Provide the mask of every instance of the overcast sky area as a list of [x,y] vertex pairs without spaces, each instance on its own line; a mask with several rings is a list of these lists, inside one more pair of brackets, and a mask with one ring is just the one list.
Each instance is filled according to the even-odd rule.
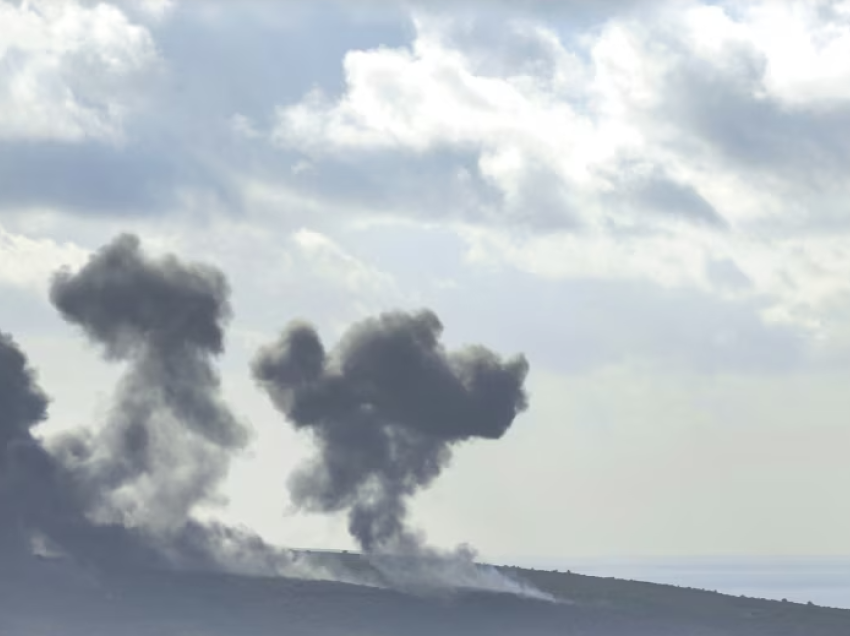
[[413,2],[51,1],[0,2],[0,328],[16,337],[53,401],[43,433],[102,422],[120,370],[60,318],[48,299],[50,276],[63,265],[75,268],[121,231],[136,232],[150,253],[171,252],[220,267],[230,280],[234,314],[219,367],[230,406],[252,431],[252,442],[233,466],[220,505],[201,512],[250,527],[276,543],[298,547],[351,547],[343,518],[298,513],[287,498],[287,476],[311,450],[310,439],[287,426],[249,375],[253,354],[293,318],[308,318],[330,342],[356,319],[389,309],[432,308],[443,320],[447,344],[481,343],[505,356],[523,352],[529,360],[530,405],[503,439],[459,447],[451,467],[414,504],[415,522],[436,545],[473,544],[486,558],[632,556],[850,554],[850,461],[850,179],[850,1],[696,2]]

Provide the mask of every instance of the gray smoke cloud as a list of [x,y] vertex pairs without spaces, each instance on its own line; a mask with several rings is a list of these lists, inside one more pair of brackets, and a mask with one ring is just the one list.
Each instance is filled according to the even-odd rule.
[[195,505],[214,496],[216,487],[227,470],[230,456],[244,446],[248,434],[222,401],[213,359],[223,350],[224,326],[230,314],[227,283],[220,271],[201,265],[183,263],[173,256],[153,260],[143,253],[138,238],[124,234],[94,254],[78,272],[59,271],[52,282],[50,297],[64,318],[81,329],[114,362],[124,361],[129,368],[120,380],[110,414],[98,429],[88,427],[41,440],[33,435],[33,428],[46,419],[48,401],[25,357],[10,336],[0,333],[0,561],[5,567],[14,562],[26,568],[34,553],[60,555],[101,569],[144,567],[219,570],[256,574],[311,573],[309,563],[294,569],[290,552],[272,547],[249,531],[212,522],[201,522],[190,515]]
[[0,467],[5,466],[7,458],[5,450],[14,440],[31,440],[31,429],[47,417],[48,398],[36,381],[35,373],[30,367],[25,356],[11,336],[0,331],[0,448],[4,451],[0,456]]
[[31,430],[47,417],[48,397],[37,384],[34,371],[30,367],[26,357],[10,335],[0,332],[0,531],[1,543],[5,546],[12,537],[11,532],[20,521],[23,503],[18,496],[20,479],[18,458],[24,449],[36,445]]
[[[290,484],[294,500],[305,509],[326,512],[347,510],[352,534],[373,559],[371,569],[272,547],[250,531],[202,521],[191,515],[197,505],[213,497],[233,454],[244,447],[248,433],[223,402],[213,360],[224,350],[224,327],[230,314],[225,276],[211,267],[179,261],[175,256],[149,258],[134,235],[122,235],[95,253],[79,271],[61,270],[53,279],[49,296],[63,317],[100,348],[107,360],[126,365],[105,422],[40,440],[32,431],[46,418],[48,401],[23,353],[9,336],[0,333],[0,561],[26,563],[34,551],[63,555],[99,568],[164,567],[344,580],[405,587],[437,582],[516,592],[517,583],[473,567],[472,552],[461,548],[448,562],[426,547],[406,523],[408,499],[435,479],[451,459],[451,447],[470,438],[501,438],[527,404],[523,385],[529,366],[522,355],[505,361],[481,346],[448,353],[440,343],[442,324],[432,312],[386,314],[354,325],[329,355],[312,326],[298,322],[256,356],[253,369],[256,380],[267,389],[275,404],[297,426],[314,432],[320,451],[315,461],[295,473]],[[401,551],[426,556],[414,574],[408,561],[376,561],[378,553]]]
[[172,254],[156,260],[143,253],[138,237],[123,234],[97,252],[78,272],[60,271],[51,282],[50,298],[65,320],[81,328],[91,341],[102,347],[106,360],[128,362],[128,369],[119,384],[109,416],[100,429],[65,436],[54,449],[61,462],[73,475],[86,507],[104,519],[124,524],[164,528],[181,527],[197,504],[211,498],[228,469],[230,456],[247,442],[246,430],[221,399],[219,379],[212,360],[223,351],[224,325],[230,316],[227,279],[216,269],[201,264],[183,263]]
[[[81,512],[70,477],[34,435],[33,430],[47,418],[49,399],[36,381],[36,375],[23,352],[9,335],[0,333],[0,553],[6,563],[15,558],[29,554],[30,542],[34,535],[57,542],[62,537],[61,543],[76,544],[85,534],[79,530],[89,526]],[[83,544],[104,546],[102,537],[95,538],[87,537]]]
[[347,512],[349,531],[365,552],[407,552],[420,550],[421,538],[407,526],[408,501],[415,493],[431,484],[450,461],[452,446],[472,438],[500,439],[527,405],[524,383],[529,367],[524,355],[505,360],[482,346],[471,346],[451,353],[440,342],[443,326],[433,311],[425,310],[415,313],[388,313],[354,324],[331,352],[327,353],[314,327],[302,322],[291,324],[276,342],[260,349],[253,363],[253,375],[277,407],[296,428],[311,431],[317,445],[317,457],[294,473],[289,485],[294,504],[310,512]]

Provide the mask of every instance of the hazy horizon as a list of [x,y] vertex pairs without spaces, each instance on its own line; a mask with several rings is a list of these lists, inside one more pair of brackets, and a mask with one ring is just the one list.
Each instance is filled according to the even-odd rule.
[[520,558],[494,559],[497,563],[511,564],[540,569],[552,569],[583,574],[657,583],[715,591],[726,594],[803,603],[811,602],[818,606],[850,609],[850,555],[834,557],[788,557],[705,556],[677,557],[584,557],[572,559]]

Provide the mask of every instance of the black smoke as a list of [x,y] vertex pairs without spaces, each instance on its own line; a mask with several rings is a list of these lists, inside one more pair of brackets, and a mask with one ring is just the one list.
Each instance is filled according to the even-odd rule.
[[416,313],[389,313],[354,324],[331,352],[327,353],[314,327],[304,323],[292,323],[276,342],[260,350],[253,364],[253,375],[279,409],[295,427],[311,431],[318,447],[318,455],[294,474],[289,484],[294,503],[307,511],[326,512],[347,511],[349,531],[364,551],[404,552],[419,549],[421,540],[406,524],[409,497],[433,482],[451,459],[452,446],[472,438],[499,439],[528,404],[523,386],[529,367],[523,355],[505,360],[484,347],[472,346],[450,353],[440,342],[443,325],[434,313],[427,310]]
[[88,338],[102,348],[106,360],[128,362],[128,369],[121,379],[108,418],[98,431],[66,436],[56,449],[64,465],[74,472],[78,488],[90,512],[123,524],[170,528],[182,528],[194,506],[211,498],[227,471],[231,455],[243,447],[247,439],[246,430],[220,397],[220,382],[212,362],[224,349],[224,325],[230,316],[229,291],[225,277],[218,270],[201,264],[185,263],[170,255],[156,260],[143,253],[138,237],[123,234],[94,254],[78,272],[60,271],[52,280],[50,298],[65,320],[81,328]]

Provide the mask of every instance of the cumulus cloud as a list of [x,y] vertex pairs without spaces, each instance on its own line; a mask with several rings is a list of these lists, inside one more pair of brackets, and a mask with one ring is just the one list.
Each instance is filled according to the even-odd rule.
[[[793,43],[804,57],[831,70],[821,74],[830,79],[841,73],[840,54],[845,28],[841,21],[815,20],[814,11],[792,3],[749,4],[738,14],[722,7],[694,4],[647,9],[639,18],[628,15],[606,22],[598,33],[567,37],[558,27],[528,20],[506,20],[508,44],[493,42],[493,27],[419,13],[415,20],[416,37],[409,47],[355,50],[345,56],[346,90],[338,97],[312,91],[302,102],[278,108],[273,140],[317,158],[344,155],[349,161],[381,152],[414,157],[443,150],[473,155],[475,176],[500,192],[504,217],[515,219],[525,207],[532,218],[541,183],[550,189],[560,205],[561,224],[578,212],[586,226],[653,224],[646,211],[719,226],[726,217],[738,226],[750,220],[755,205],[735,198],[747,187],[746,179],[775,182],[795,145],[799,168],[819,151],[823,160],[836,158],[817,129],[835,123],[822,110],[840,106],[841,91],[807,90],[787,45],[771,36],[774,23],[794,31]],[[773,211],[784,199],[750,192],[762,214]],[[805,186],[805,170],[782,192]]]
[[33,2],[0,2],[0,16],[4,35],[0,47],[0,140],[47,140],[73,142],[89,139],[114,142],[122,139],[123,120],[134,105],[126,90],[133,77],[156,62],[157,54],[151,35],[144,27],[131,23],[119,9],[109,4],[85,5],[78,2],[55,2],[41,0]]
[[585,62],[579,52],[569,50],[552,29],[523,22],[507,25],[513,42],[531,56],[521,68],[510,68],[508,59],[496,70],[478,45],[468,50],[466,26],[421,15],[415,20],[417,35],[410,48],[351,51],[344,60],[347,90],[340,98],[330,98],[314,90],[303,102],[278,109],[273,139],[285,147],[296,148],[315,158],[368,156],[380,152],[414,158],[431,153],[467,153],[474,157],[472,177],[499,193],[498,212],[503,221],[542,221],[547,225],[567,225],[579,218],[583,224],[622,223],[635,213],[656,212],[665,217],[723,225],[720,215],[692,183],[682,182],[675,165],[667,165],[630,112],[655,99],[652,70],[642,68],[628,41],[615,31],[603,36],[591,47],[592,62]]
[[[301,102],[279,106],[271,137],[274,143],[309,157],[313,172],[362,174],[364,164],[382,173],[381,185],[373,190],[365,180],[360,194],[383,205],[407,172],[417,170],[418,183],[383,207],[422,219],[438,217],[461,223],[474,260],[506,263],[548,277],[644,278],[665,285],[696,286],[726,298],[748,294],[774,298],[767,317],[805,324],[823,334],[822,310],[847,292],[848,264],[839,246],[848,227],[845,208],[850,140],[844,133],[850,110],[841,79],[848,70],[843,51],[850,41],[850,3],[785,2],[642,4],[639,11],[610,14],[593,29],[575,30],[554,17],[546,23],[529,13],[501,14],[495,24],[479,16],[419,11],[414,18],[415,36],[409,47],[356,49],[344,57],[345,89],[339,96],[312,90]],[[718,277],[716,262],[724,262],[749,284],[732,285]],[[447,204],[433,210],[434,191],[445,192]],[[454,168],[416,170],[436,159]]]
[[61,242],[46,238],[33,238],[10,232],[0,226],[0,283],[32,290],[46,290],[51,276],[58,269],[65,266],[77,266],[82,264],[88,256],[88,251],[70,242]]
[[[67,152],[65,144],[35,147],[9,139],[0,151],[2,202],[6,210],[43,202],[67,210],[126,215],[138,211],[245,214],[250,209],[272,210],[289,222],[306,213],[335,227],[377,217],[453,223],[477,264],[498,262],[549,278],[642,278],[666,286],[698,287],[726,299],[749,295],[772,298],[765,315],[823,330],[822,311],[848,292],[849,266],[840,245],[847,227],[845,171],[850,147],[844,54],[850,31],[847,3],[753,2],[739,4],[608,2],[586,11],[574,3],[553,8],[540,2],[484,14],[474,1],[455,10],[439,4],[414,8],[408,32],[397,13],[391,26],[367,12],[354,19],[339,7],[320,21],[308,10],[282,14],[254,4],[242,14],[218,3],[204,10],[166,3],[2,5],[6,14],[43,36],[23,37],[3,55],[24,55],[25,65],[4,67],[20,75],[43,57],[80,101],[118,134],[121,108],[122,93],[84,92],[106,86],[98,77],[128,78],[161,57],[181,82],[181,97],[163,84],[150,96],[156,106],[121,154],[91,142]],[[291,61],[296,50],[280,42],[297,42],[305,65],[288,65],[286,76],[255,64],[260,47]],[[343,262],[332,247],[302,236],[295,244],[331,269]],[[314,55],[305,32],[334,32],[336,50]],[[176,41],[203,42],[214,36],[223,50],[181,49]],[[716,269],[723,262],[747,285],[730,284]],[[103,127],[79,127],[91,139],[103,139]],[[257,68],[256,82],[242,78],[247,67]],[[67,34],[67,47],[45,34]],[[86,74],[81,58],[103,72]],[[224,73],[209,78],[211,59]],[[346,281],[360,275],[342,265]],[[51,126],[71,120],[50,116]]]

